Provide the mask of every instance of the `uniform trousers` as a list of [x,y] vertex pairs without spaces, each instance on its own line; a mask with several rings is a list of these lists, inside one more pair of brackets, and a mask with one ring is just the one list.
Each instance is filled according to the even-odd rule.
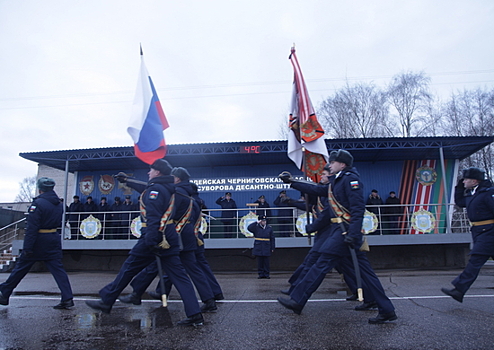
[[257,256],[258,273],[259,277],[269,277],[270,273],[270,256]]
[[[6,281],[0,285],[0,290],[5,297],[9,298],[13,291],[29,271],[36,261],[37,260],[27,260],[22,258],[18,259],[12,272]],[[63,267],[62,263],[60,259],[51,259],[49,260],[43,260],[46,266],[54,278],[61,292],[61,300],[65,301],[73,298],[71,287],[67,274]]]
[[[198,302],[196,298],[194,288],[190,280],[187,275],[178,255],[161,256],[162,267],[176,287],[183,301],[186,315],[189,317],[201,312]],[[147,256],[130,255],[123,264],[115,280],[100,290],[99,294],[104,304],[113,305],[116,300],[125,287],[129,284],[136,275],[152,263],[156,261],[155,255],[151,254]]]
[[[469,259],[467,265],[462,273],[454,279],[452,283],[459,292],[465,294],[476,279],[481,269],[486,262],[490,256],[486,255],[472,254]],[[494,255],[491,256],[494,258]]]
[[204,252],[200,251],[196,251],[195,255],[197,263],[202,270],[210,286],[212,291],[215,296],[223,293],[221,288],[208,262],[205,257]]
[[[290,295],[291,298],[300,305],[304,306],[310,297],[317,289],[320,285],[329,271],[337,266],[342,261],[344,261],[345,257],[326,253],[322,253],[318,260],[310,269],[305,276],[296,286]],[[370,291],[378,305],[379,313],[388,313],[394,311],[394,306],[386,295],[382,286],[379,280],[375,274],[365,254],[359,252],[357,254],[362,280],[365,285],[366,290]]]
[[[179,257],[179,258],[184,267],[186,272],[189,276],[197,290],[202,301],[204,302],[215,297],[204,273],[197,263],[195,256],[195,251],[181,251]],[[156,264],[151,264],[134,278],[131,283],[135,294],[139,296],[143,295],[158,273],[157,266]],[[165,294],[169,294],[172,284],[176,286],[177,290],[180,290],[166,270],[165,271],[166,275],[165,280]],[[161,291],[158,284],[156,291],[161,294]]]

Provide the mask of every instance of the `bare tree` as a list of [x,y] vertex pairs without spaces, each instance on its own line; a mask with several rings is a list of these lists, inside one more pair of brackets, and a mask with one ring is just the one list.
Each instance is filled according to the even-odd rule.
[[279,139],[283,140],[287,140],[288,139],[289,127],[289,118],[288,113],[287,115],[283,115],[279,125],[278,131],[278,135]]
[[[494,90],[488,91],[477,89],[476,90],[459,92],[452,95],[449,101],[445,104],[443,112],[444,118],[445,131],[447,135],[464,136],[490,136],[494,135]],[[491,177],[494,165],[493,161],[494,151],[493,145],[489,145],[463,161],[463,166],[474,166],[482,168],[486,170],[487,174]]]
[[389,115],[386,94],[371,83],[360,83],[350,86],[347,81],[346,86],[335,93],[333,97],[329,97],[320,104],[319,111],[319,119],[327,134],[332,137],[339,138],[354,138],[365,137],[388,136],[392,134],[392,129],[388,122]]
[[427,124],[427,117],[430,110],[430,104],[432,101],[432,96],[429,90],[429,86],[430,78],[426,76],[424,72],[415,73],[411,72],[404,72],[393,77],[391,82],[388,87],[389,102],[396,113],[401,125],[401,132],[403,137],[420,136],[424,133],[425,128],[423,123]]
[[14,201],[17,202],[31,202],[34,197],[36,196],[36,175],[33,176],[24,178],[19,184],[20,188],[19,193],[16,197]]

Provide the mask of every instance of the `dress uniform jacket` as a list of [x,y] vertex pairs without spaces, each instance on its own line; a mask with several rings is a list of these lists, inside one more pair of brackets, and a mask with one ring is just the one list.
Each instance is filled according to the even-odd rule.
[[252,254],[256,256],[271,256],[271,252],[275,250],[275,239],[272,227],[266,224],[263,228],[258,222],[254,222],[249,225],[247,229],[254,234],[255,239]]
[[[162,242],[163,234],[160,230],[160,226],[161,220],[166,210],[169,209],[170,199],[175,190],[172,176],[167,175],[153,178],[148,184],[140,196],[144,207],[141,211],[141,221],[146,224],[141,229],[141,236],[136,244],[130,252],[131,255],[148,256],[152,251],[156,251],[163,255],[178,255],[180,246],[178,234],[175,229],[175,224],[169,223],[166,225],[164,233],[170,248],[166,249],[156,249],[158,245]],[[128,185],[137,190],[142,190],[141,186],[135,186],[129,182]]]
[[60,228],[63,214],[63,205],[57,195],[54,191],[49,191],[41,194],[34,199],[28,211],[27,224],[23,246],[23,250],[22,257],[27,260],[41,260],[62,259],[61,241],[60,236],[57,232],[39,232],[40,230],[45,231]]
[[[473,195],[468,189],[465,194],[464,186],[457,186],[455,192],[455,201],[458,206],[462,207],[466,207],[469,220],[472,222],[480,222],[494,219],[494,187],[491,187],[490,181],[483,181],[478,187]],[[494,224],[492,223],[482,225],[475,225],[471,227],[471,231],[474,245],[471,254],[486,255],[494,255]]]

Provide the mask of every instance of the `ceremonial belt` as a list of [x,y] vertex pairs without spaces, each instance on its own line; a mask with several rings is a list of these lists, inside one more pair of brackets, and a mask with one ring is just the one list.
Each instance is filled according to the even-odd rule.
[[341,223],[346,222],[340,217],[336,218],[331,218],[331,222],[334,223]]
[[189,205],[187,210],[180,220],[176,223],[176,232],[180,234],[184,227],[187,223],[190,223],[189,219],[192,213],[193,201],[195,200],[192,198],[190,198]]
[[489,220],[480,221],[474,222],[469,223],[473,226],[479,226],[491,224],[494,224],[494,219],[491,219]]
[[53,233],[57,232],[57,229],[41,229],[37,232],[40,233]]
[[[351,217],[349,211],[342,205],[336,200],[332,191],[332,187],[329,183],[328,190],[328,199],[331,206],[335,214],[335,215],[339,217],[334,219],[336,219],[343,220],[341,221],[335,221],[338,222],[344,222],[348,223]],[[334,222],[333,220],[330,221]]]
[[255,238],[255,240],[262,241],[270,241],[270,239],[268,238]]
[[[176,222],[173,220],[168,220],[166,224],[166,225],[173,224]],[[143,222],[145,223],[141,223],[141,227],[147,227],[147,223]]]

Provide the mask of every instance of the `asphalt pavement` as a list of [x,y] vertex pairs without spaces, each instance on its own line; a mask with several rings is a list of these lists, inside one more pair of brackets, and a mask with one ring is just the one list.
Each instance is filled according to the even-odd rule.
[[[146,296],[141,306],[133,306],[117,301],[109,315],[94,311],[85,305],[84,300],[96,299],[98,290],[114,278],[116,273],[71,272],[69,276],[75,296],[75,307],[69,310],[56,310],[52,308],[60,299],[59,291],[50,273],[29,273],[17,288],[8,306],[0,306],[0,350],[7,349],[186,349],[379,349],[494,349],[494,265],[490,264],[483,268],[479,277],[461,304],[440,292],[441,287],[451,288],[450,282],[462,270],[380,270],[376,271],[385,289],[395,306],[398,319],[388,324],[374,325],[368,323],[368,318],[376,316],[377,311],[354,311],[357,302],[345,301],[348,291],[340,276],[335,272],[330,273],[299,316],[281,306],[275,299],[282,295],[278,290],[288,288],[289,272],[273,272],[270,279],[258,279],[255,273],[216,274],[224,292],[225,300],[218,302],[218,312],[205,314],[205,324],[196,328],[176,326],[177,322],[186,317],[177,291],[172,291],[167,309],[161,307],[161,303]],[[0,282],[9,277],[7,272],[0,275]],[[123,294],[131,292],[128,287]]]

